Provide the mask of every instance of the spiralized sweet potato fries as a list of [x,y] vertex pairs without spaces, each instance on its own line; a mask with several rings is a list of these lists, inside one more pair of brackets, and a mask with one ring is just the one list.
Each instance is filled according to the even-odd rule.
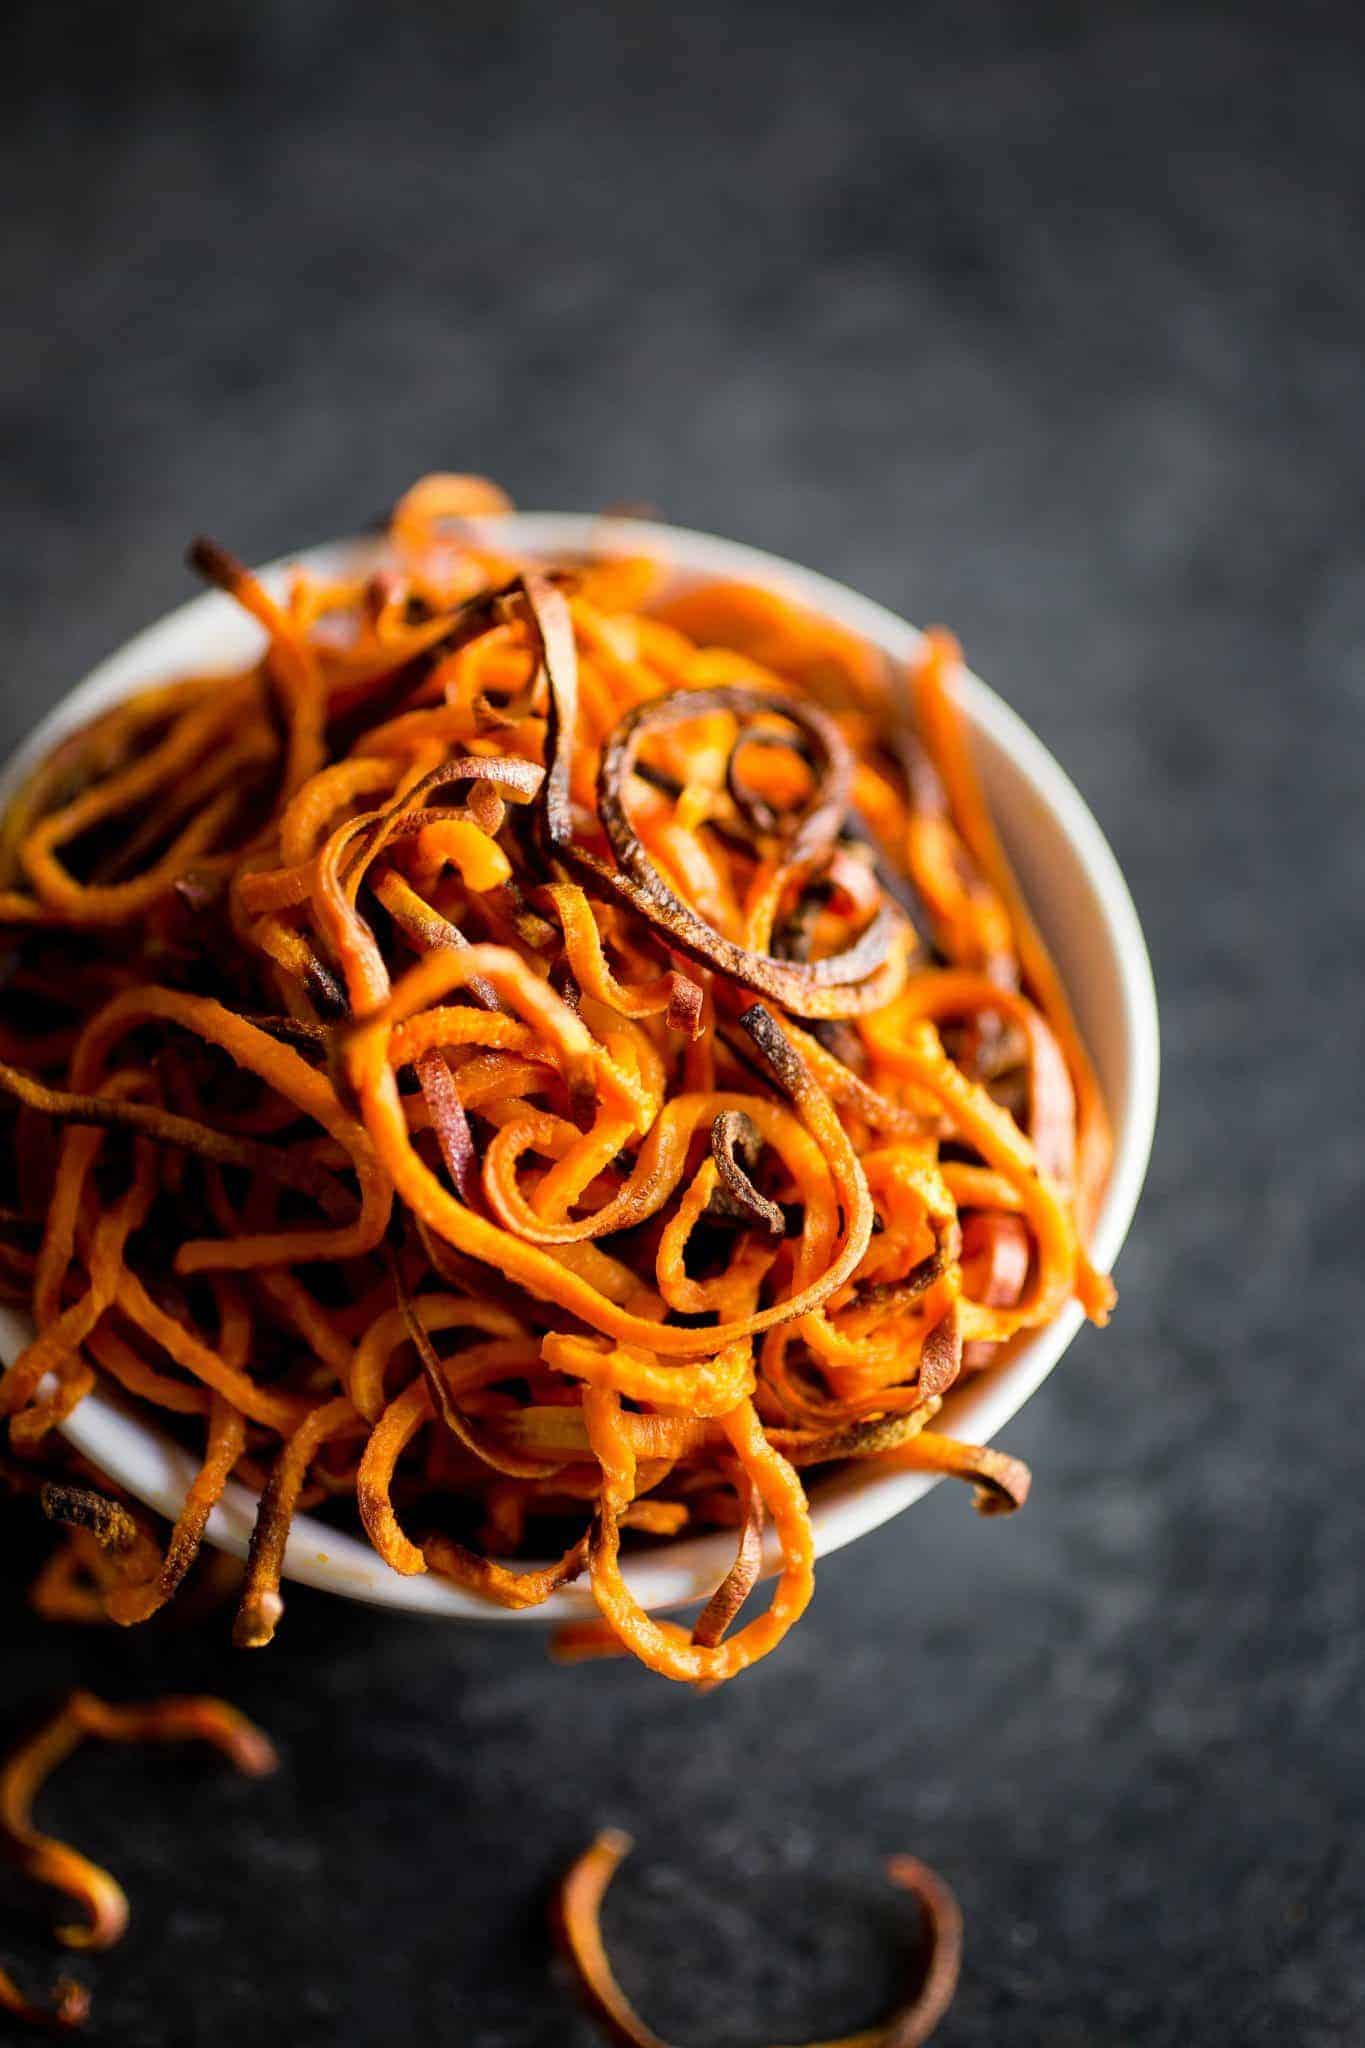
[[[305,1505],[351,1499],[377,1552],[399,1573],[438,1573],[502,1606],[530,1606],[586,1573],[602,1620],[567,1631],[566,1655],[623,1647],[666,1676],[709,1686],[772,1650],[810,1601],[814,1557],[805,1478],[845,1459],[967,1477],[987,1511],[1018,1505],[1028,1481],[1017,1461],[948,1440],[930,1427],[948,1388],[1076,1297],[1101,1322],[1114,1296],[1083,1248],[1110,1155],[1104,1105],[1070,1008],[992,830],[955,703],[956,645],[935,632],[910,676],[845,631],[766,590],[679,582],[650,560],[520,561],[498,544],[505,498],[479,479],[430,476],[398,504],[382,568],[333,583],[299,572],[278,592],[208,541],[194,545],[195,566],[261,623],[265,652],[242,673],[192,676],[146,689],[53,749],[0,824],[0,920],[6,931],[0,1061],[12,1174],[0,1231],[0,1283],[31,1308],[38,1335],[0,1382],[14,1453],[30,1458],[95,1385],[113,1386],[196,1445],[202,1464],[170,1537],[105,1548],[106,1606],[124,1623],[153,1614],[181,1584],[230,1477],[261,1496],[235,1638],[258,1646],[274,1633],[290,1519]],[[735,1527],[737,1561],[695,1629],[650,1617],[631,1594],[622,1545]],[[767,1527],[782,1556],[771,1604],[745,1621]]]

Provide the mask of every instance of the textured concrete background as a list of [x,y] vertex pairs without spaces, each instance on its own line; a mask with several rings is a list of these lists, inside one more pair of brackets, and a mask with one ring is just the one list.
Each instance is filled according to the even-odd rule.
[[[467,2048],[580,2048],[546,1962],[541,1913],[550,1877],[602,1820],[634,1827],[641,1847],[608,1917],[624,1976],[660,2027],[697,2048],[811,2037],[871,2017],[894,1982],[898,1918],[879,1890],[881,1854],[909,1847],[950,1876],[968,1913],[967,1973],[944,2043],[1316,2045],[1361,2040],[1365,2002],[1359,1422],[1362,646],[1362,63],[1357,8],[1032,7],[967,0],[923,23],[846,4],[687,11],[185,4],[173,9],[31,7],[4,44],[4,743],[99,656],[187,592],[182,543],[205,525],[250,559],[356,526],[430,465],[490,470],[529,507],[627,500],[806,559],[923,619],[942,617],[1072,771],[1112,837],[1146,920],[1164,1005],[1166,1084],[1157,1154],[1110,1334],[1085,1336],[1007,1438],[1036,1468],[1035,1499],[1014,1524],[980,1523],[951,1489],[827,1564],[812,1615],[780,1657],[717,1697],[698,1701],[630,1669],[549,1670],[532,1636],[445,1630],[296,1596],[275,1649],[235,1658],[219,1633],[41,1634],[21,1613],[27,1536],[8,1520],[5,1695],[14,1713],[74,1680],[131,1696],[168,1685],[226,1690],[280,1738],[288,1768],[268,1785],[235,1784],[202,1758],[89,1757],[45,1809],[124,1874],[136,1909],[128,1944],[96,1964],[97,2039],[130,2048],[425,2041]],[[44,1911],[6,1897],[6,1953],[45,1972]]]

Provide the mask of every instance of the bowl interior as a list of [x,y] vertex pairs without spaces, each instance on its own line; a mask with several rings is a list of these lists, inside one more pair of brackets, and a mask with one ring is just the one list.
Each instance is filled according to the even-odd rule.
[[[1114,857],[1082,799],[1040,741],[992,690],[970,673],[964,679],[963,705],[995,819],[1071,995],[1114,1120],[1115,1162],[1092,1242],[1098,1264],[1111,1265],[1126,1234],[1145,1173],[1155,1116],[1158,1057],[1156,1007],[1147,955],[1136,913]],[[829,616],[904,663],[916,656],[921,635],[898,616],[828,579],[739,544],[664,526],[562,514],[530,514],[497,522],[497,545],[519,556],[643,554],[655,556],[681,581],[724,577],[768,586]],[[262,645],[259,630],[228,599],[212,592],[190,602],[126,644],[56,707],[0,776],[1,801],[58,739],[139,687],[180,674],[243,665]],[[363,1543],[305,1514],[295,1521],[285,1558],[286,1576],[344,1595],[391,1606],[480,1620],[555,1622],[593,1612],[590,1594],[582,1586],[565,1588],[540,1607],[516,1612],[493,1608],[445,1581],[396,1575]],[[163,1515],[178,1512],[197,1462],[161,1431],[103,1392],[84,1400],[64,1428],[73,1446]],[[1052,1325],[1019,1343],[1001,1363],[947,1399],[939,1427],[969,1440],[987,1443],[1046,1377],[1074,1335],[1082,1316],[1073,1302]],[[929,1474],[877,1474],[855,1466],[830,1478],[812,1496],[816,1553],[829,1553],[900,1512],[937,1482]],[[708,1595],[732,1560],[733,1538],[723,1534],[667,1544],[627,1560],[631,1588],[646,1606],[662,1609]],[[209,1541],[244,1556],[255,1514],[256,1496],[234,1483],[208,1522]],[[272,566],[268,578],[280,581],[294,565],[334,574],[369,565],[381,552],[378,540],[328,545]],[[0,1355],[10,1361],[33,1333],[26,1316],[0,1308]]]

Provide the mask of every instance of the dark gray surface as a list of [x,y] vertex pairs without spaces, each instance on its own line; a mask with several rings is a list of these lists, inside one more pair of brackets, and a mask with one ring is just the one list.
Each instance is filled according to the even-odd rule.
[[[802,2038],[872,2016],[895,1977],[896,1916],[880,1905],[878,1858],[909,1847],[950,1876],[968,1913],[967,1972],[944,2043],[1317,2045],[1361,2040],[1365,2005],[1359,1414],[1362,765],[1362,66],[1354,6],[1238,11],[993,8],[970,0],[919,26],[852,7],[651,11],[272,8],[31,9],[5,48],[5,742],[101,654],[187,592],[182,543],[204,525],[252,559],[355,526],[426,466],[490,470],[531,508],[631,499],[809,561],[924,619],[942,616],[1078,779],[1114,842],[1146,920],[1164,1005],[1166,1074],[1159,1147],[1109,1335],[1087,1334],[1007,1436],[1036,1469],[1035,1499],[1013,1524],[981,1523],[949,1489],[822,1568],[815,1610],[780,1656],[717,1697],[697,1701],[630,1669],[550,1670],[533,1635],[441,1630],[297,1595],[272,1651],[234,1657],[218,1633],[44,1634],[22,1617],[14,1535],[4,1617],[14,1711],[77,1679],[122,1695],[201,1684],[228,1692],[277,1734],[288,1764],[275,1782],[242,1786],[203,1760],[94,1758],[75,1766],[47,1810],[120,1868],[136,1906],[127,1946],[92,1966],[99,2040],[139,2048],[427,2042],[472,2048],[574,2048],[587,2039],[551,1983],[540,1917],[550,1878],[600,1821],[634,1827],[641,1848],[608,1918],[628,1985],[691,2048]],[[15,1927],[14,1957],[46,1969],[33,1914]]]

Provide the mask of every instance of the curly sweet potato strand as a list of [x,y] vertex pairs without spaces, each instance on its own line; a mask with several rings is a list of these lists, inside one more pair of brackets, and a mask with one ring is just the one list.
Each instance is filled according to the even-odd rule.
[[[581,1998],[610,2040],[622,2048],[669,2048],[635,2011],[615,1978],[601,1933],[600,1912],[607,1889],[633,1845],[630,1837],[616,1828],[601,1831],[563,1877],[554,1901],[554,1927],[572,1969]],[[902,1855],[889,1860],[886,1872],[892,1883],[917,1900],[927,1937],[927,1959],[921,1966],[919,1987],[884,2024],[830,2041],[808,2043],[805,2048],[923,2048],[952,2004],[961,1968],[962,1916],[954,1895],[938,1874],[916,1859]]]
[[915,706],[921,732],[945,784],[957,823],[971,852],[1007,906],[1020,965],[1064,1051],[1072,1073],[1081,1114],[1078,1135],[1080,1188],[1087,1224],[1093,1217],[1108,1170],[1111,1146],[1108,1115],[1090,1056],[1075,1020],[1068,994],[1032,917],[990,815],[952,693],[951,679],[961,662],[961,651],[952,635],[937,630],[926,636],[924,655],[914,675]]
[[76,1691],[57,1714],[9,1755],[0,1771],[0,1842],[26,1875],[67,1895],[80,1905],[84,1918],[56,1929],[58,1939],[70,1947],[104,1949],[119,1941],[128,1921],[128,1901],[116,1879],[73,1848],[37,1830],[32,1820],[32,1806],[48,1777],[88,1738],[116,1743],[204,1740],[221,1751],[240,1771],[256,1777],[275,1769],[276,1756],[268,1740],[247,1718],[221,1700],[208,1697],[170,1697],[144,1705],[115,1705],[84,1691]]
[[7,1969],[0,1967],[0,2009],[23,2024],[51,2032],[71,2032],[87,2023],[91,2008],[90,1996],[85,1987],[66,1975],[58,1977],[53,1987],[50,2005],[40,2005],[25,1996]]

